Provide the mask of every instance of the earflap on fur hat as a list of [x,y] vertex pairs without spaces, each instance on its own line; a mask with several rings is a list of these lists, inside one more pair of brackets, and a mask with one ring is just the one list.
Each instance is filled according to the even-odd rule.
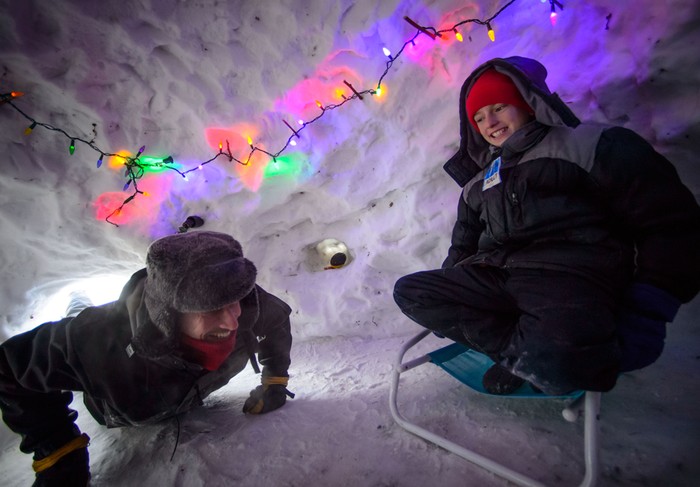
[[241,246],[232,236],[218,232],[200,231],[178,234],[164,237],[152,243],[148,250],[146,261],[147,275],[145,286],[145,301],[151,321],[169,338],[173,340],[177,336],[176,323],[178,313],[199,313],[217,310],[242,299],[248,295],[255,286],[256,268],[252,262],[244,258]]

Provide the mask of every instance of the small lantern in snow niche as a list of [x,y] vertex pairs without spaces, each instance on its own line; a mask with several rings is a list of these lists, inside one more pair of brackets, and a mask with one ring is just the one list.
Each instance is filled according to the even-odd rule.
[[344,267],[348,262],[349,255],[347,246],[343,242],[330,238],[321,241],[316,245],[316,249],[324,264],[324,270],[333,269],[338,269]]

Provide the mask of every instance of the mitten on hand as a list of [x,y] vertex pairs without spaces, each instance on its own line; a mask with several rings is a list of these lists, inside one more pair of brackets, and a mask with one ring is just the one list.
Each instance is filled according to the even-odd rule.
[[249,414],[261,414],[269,412],[279,408],[285,404],[288,395],[292,399],[295,395],[287,390],[288,377],[279,377],[263,376],[262,380],[262,384],[251,391],[250,396],[245,402],[243,408],[243,412]]
[[621,360],[620,371],[625,372],[643,368],[655,362],[662,353],[666,335],[666,323],[673,320],[681,304],[679,300],[665,291],[648,284],[634,283],[627,293],[618,317],[618,324],[617,328],[621,352]]
[[89,465],[89,456],[87,448],[90,438],[84,433],[80,436],[75,438],[46,457],[33,461],[33,467],[36,477],[32,487],[86,487],[90,478]]

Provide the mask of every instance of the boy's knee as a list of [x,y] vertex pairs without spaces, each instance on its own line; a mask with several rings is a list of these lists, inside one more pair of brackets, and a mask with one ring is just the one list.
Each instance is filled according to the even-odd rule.
[[414,275],[406,275],[397,280],[394,287],[393,296],[396,303],[399,307],[403,309],[416,301],[415,298],[416,295],[415,290],[416,289]]

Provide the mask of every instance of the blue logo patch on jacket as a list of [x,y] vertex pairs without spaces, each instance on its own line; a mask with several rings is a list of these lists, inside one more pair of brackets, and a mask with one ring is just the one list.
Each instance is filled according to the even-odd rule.
[[497,157],[492,163],[489,167],[484,177],[483,191],[484,191],[501,183],[500,171],[501,163],[501,157]]

